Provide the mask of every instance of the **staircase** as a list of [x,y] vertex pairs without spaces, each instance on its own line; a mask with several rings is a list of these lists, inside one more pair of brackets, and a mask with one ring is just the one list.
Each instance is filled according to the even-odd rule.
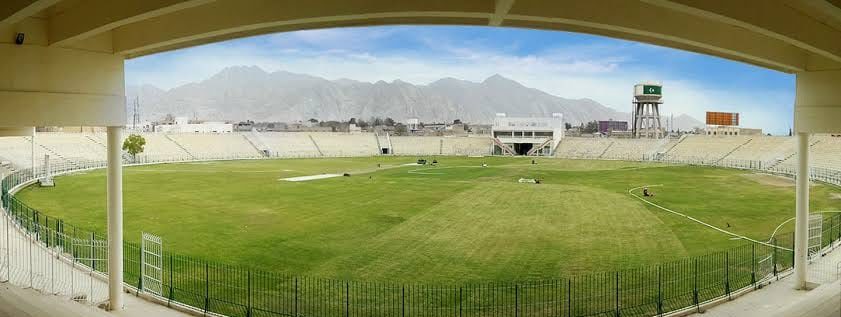
[[165,137],[172,142],[178,147],[192,159],[195,159],[195,155],[194,157],[190,151],[189,151],[182,145],[174,139],[168,134],[164,134]]
[[242,135],[250,145],[256,149],[263,157],[269,157],[274,151],[262,141],[262,139],[258,131],[252,129],[251,133],[243,134]]
[[497,138],[493,138],[494,144],[498,146],[502,150],[502,154],[504,155],[508,155],[515,156],[516,152],[508,146],[506,145]]
[[717,164],[722,161],[727,157],[742,147],[753,141],[752,137],[751,139],[749,139],[745,142],[739,145],[732,149],[720,158],[713,163],[713,164]]
[[[75,167],[78,167],[78,163],[65,157],[61,155],[49,148],[37,142],[37,139],[34,143],[39,147],[49,154],[51,158],[57,158],[69,163]],[[30,142],[32,142],[32,137],[30,137],[24,138]],[[41,158],[35,158],[36,161],[40,159],[43,159],[43,157]]]
[[548,144],[553,141],[551,140],[553,139],[547,139],[546,141],[542,142],[539,146],[535,147],[528,151],[526,155],[529,156],[536,156],[538,151],[542,149]]
[[[770,163],[763,163],[765,169],[770,169],[775,167],[783,162],[787,161],[795,156],[796,156],[797,152],[796,149],[795,151],[787,155],[781,160],[777,160],[773,161]],[[815,140],[814,142],[810,142],[809,148],[811,149],[811,148],[822,141],[818,140]]]
[[[683,134],[676,143],[670,147],[661,151],[659,151],[656,153],[655,154],[659,153],[663,153],[664,155],[663,154],[664,158],[668,152],[669,152],[676,147],[685,140],[688,136],[689,135]],[[666,142],[663,146],[664,146],[669,143]]]
[[557,152],[557,149],[560,145],[563,140],[563,138],[558,138],[557,142],[556,142],[551,150],[550,156],[556,156]]
[[382,155],[382,149],[383,149],[379,139],[379,134],[377,133],[374,134],[377,147],[378,151],[378,155]]
[[308,134],[308,136],[311,141],[319,154],[319,156],[324,156],[324,155],[317,143],[312,136],[313,135]]
[[604,154],[617,142],[613,141],[597,156],[597,159],[601,159],[604,155]]
[[107,149],[107,145],[104,144],[99,140],[89,135],[86,135],[86,138],[98,145],[102,146],[102,147]]

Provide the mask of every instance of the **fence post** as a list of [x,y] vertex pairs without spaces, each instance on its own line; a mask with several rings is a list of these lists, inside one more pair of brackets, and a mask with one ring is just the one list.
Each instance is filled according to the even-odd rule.
[[462,287],[459,287],[459,317],[463,316],[462,315],[463,307],[462,309],[463,303],[463,291]]
[[298,279],[296,276],[295,281],[295,283],[294,288],[295,286],[294,293],[294,316],[298,316]]
[[207,262],[205,262],[205,276],[206,280],[205,291],[205,297],[204,314],[206,315],[208,311],[209,305],[209,266]]
[[519,285],[517,284],[515,284],[515,317],[518,317],[519,315]]
[[348,317],[349,315],[349,284],[350,283],[346,282],[345,292],[345,302],[346,302],[345,316]]
[[662,289],[662,267],[658,265],[658,287],[657,292],[658,290],[657,297],[657,313],[659,317],[663,314],[663,310]]
[[250,269],[250,267],[247,271],[247,285],[248,289],[247,298],[247,317],[251,317],[252,315],[252,277]]
[[752,258],[751,265],[752,263],[751,280],[753,285],[756,290],[756,273],[755,262],[756,264],[755,244],[751,244],[752,248]]
[[401,316],[405,316],[405,285],[402,286],[401,297]]
[[168,306],[171,306],[171,303],[174,299],[174,286],[173,273],[174,269],[173,264],[173,256],[174,255],[170,254],[169,259],[170,264],[169,268],[170,272],[170,282],[169,289],[170,287],[169,293],[168,300]]
[[572,307],[572,295],[571,297],[572,291],[572,278],[568,279],[567,296],[568,316],[569,317],[571,317],[573,308]]
[[144,245],[141,239],[141,244],[139,249],[140,251],[139,269],[138,284],[137,294],[135,295],[139,296],[139,293],[142,292],[143,288],[143,264],[145,255],[144,254]]
[[694,260],[694,268],[693,295],[693,300],[698,312],[700,313],[699,297],[698,282],[698,260],[696,257]]
[[620,310],[620,292],[619,288],[620,280],[619,271],[615,271],[615,296],[616,294],[615,301],[615,316],[618,317],[621,315]]
[[773,237],[773,251],[772,256],[773,274],[777,279],[778,281],[777,271],[777,251],[778,253],[777,246],[777,239]]
[[96,240],[94,236],[93,237],[93,232],[92,230],[90,236],[91,244],[91,251],[90,255],[91,259],[91,269],[95,271],[96,271],[96,247],[94,247],[94,241]]
[[725,251],[725,289],[728,300],[731,300],[729,275],[729,253]]

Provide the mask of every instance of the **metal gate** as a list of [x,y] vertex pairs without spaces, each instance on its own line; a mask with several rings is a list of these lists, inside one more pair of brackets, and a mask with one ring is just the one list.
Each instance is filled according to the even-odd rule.
[[144,232],[142,233],[141,254],[141,281],[140,290],[160,296],[162,295],[162,274],[163,276],[162,268],[163,264],[162,251],[162,239],[158,236]]
[[823,215],[819,213],[817,214],[810,214],[809,218],[808,229],[808,257],[811,259],[818,255],[821,252],[823,236],[822,233]]

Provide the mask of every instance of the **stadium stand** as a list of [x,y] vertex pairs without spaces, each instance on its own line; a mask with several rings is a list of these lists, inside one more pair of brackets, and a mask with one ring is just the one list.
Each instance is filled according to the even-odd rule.
[[660,141],[655,139],[615,139],[599,158],[606,159],[633,160],[640,160],[644,158],[644,156],[655,150]]
[[332,133],[310,133],[310,135],[320,151],[325,156],[366,156],[377,155],[379,152],[376,136],[370,133],[356,134]]
[[227,134],[201,133],[180,133],[178,134],[170,134],[169,137],[178,145],[182,147],[193,156],[200,159],[205,158],[215,159],[222,158],[258,158],[263,156],[243,135],[231,133]]
[[[88,134],[82,133],[38,133],[36,136],[36,144],[42,148],[46,154],[50,154],[51,158],[61,159],[72,162],[81,161],[91,161],[104,160],[106,157],[106,147],[88,137]],[[43,158],[39,156],[36,161]]]
[[[390,147],[393,155],[490,155],[492,138],[480,137],[395,136],[377,138],[376,134],[262,132],[257,136],[243,133],[214,134],[190,133],[167,134],[159,133],[140,133],[146,140],[145,151],[133,159],[126,154],[126,161],[135,163],[217,159],[258,158],[268,156],[262,150],[270,150],[270,156],[284,158],[334,156],[364,156],[379,155],[380,147]],[[627,160],[655,160],[740,167],[732,162],[752,161],[750,168],[781,169],[792,169],[796,163],[794,138],[763,136],[719,136],[687,135],[677,139],[664,139],[660,140],[566,137],[557,146],[555,156],[561,158]],[[44,154],[49,154],[53,165],[66,164],[76,165],[105,161],[105,136],[101,133],[63,133],[51,132],[36,134],[35,165],[42,165]],[[814,135],[811,140],[811,163],[814,168],[841,170],[841,138],[828,135]],[[0,142],[0,162],[10,163],[16,168],[26,168],[32,165],[30,137],[1,137]]]
[[722,136],[689,135],[671,149],[665,153],[664,159],[672,161],[680,161],[704,163],[713,163],[723,159],[723,158],[751,140],[751,138],[746,136]]
[[178,157],[182,160],[188,160],[194,157],[184,149],[170,139],[166,134],[154,133],[144,133],[140,135],[146,140],[146,144],[144,148],[144,152],[138,155],[138,160],[142,162],[160,161],[179,160]]
[[392,136],[391,140],[393,148],[393,153],[396,155],[442,155],[442,147],[443,137],[404,136]]
[[[811,167],[837,170],[841,170],[841,137],[826,135],[813,135],[810,140],[810,161]],[[791,151],[775,166],[782,169],[793,169],[797,164],[794,146],[794,138],[789,138],[792,145]]]
[[568,138],[563,138],[557,147],[555,153],[556,157],[569,158],[597,158],[603,154],[617,139],[601,138],[578,138],[570,137]]
[[443,153],[450,155],[461,155],[474,156],[487,155],[490,153],[493,142],[488,137],[448,137],[443,139],[443,144],[442,149]]
[[794,153],[795,149],[795,142],[794,138],[784,137],[760,136],[751,138],[751,140],[728,155],[723,159],[730,160],[758,160],[764,162],[772,162],[783,159],[788,156]]
[[31,166],[31,142],[29,137],[0,137],[0,162],[8,162],[18,168],[27,168]]
[[297,132],[286,133],[282,132],[265,132],[261,134],[261,139],[268,147],[272,149],[272,155],[276,157],[316,157],[320,156],[319,150],[313,142],[309,134]]

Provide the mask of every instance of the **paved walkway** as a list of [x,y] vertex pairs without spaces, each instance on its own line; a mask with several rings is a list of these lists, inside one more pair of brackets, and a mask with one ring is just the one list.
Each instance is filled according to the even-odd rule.
[[810,263],[808,280],[819,284],[816,288],[810,291],[800,291],[794,289],[794,276],[788,276],[761,289],[737,298],[732,301],[712,308],[701,314],[695,314],[695,316],[732,317],[772,316],[787,317],[841,317],[841,282],[838,275],[838,266],[841,261],[841,247]]

